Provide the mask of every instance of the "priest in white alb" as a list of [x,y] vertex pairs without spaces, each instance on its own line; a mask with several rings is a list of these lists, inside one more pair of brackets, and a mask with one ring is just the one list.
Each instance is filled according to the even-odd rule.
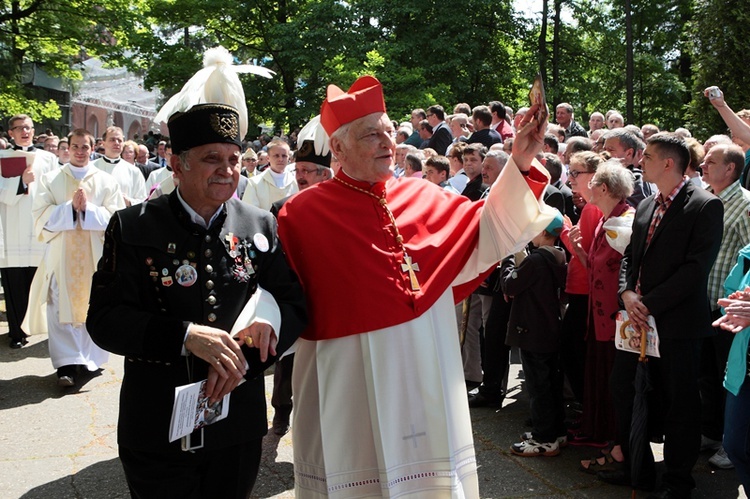
[[50,357],[57,374],[57,383],[61,388],[74,387],[79,370],[96,371],[108,358],[108,353],[93,343],[85,326],[91,287],[91,280],[103,250],[104,232],[114,212],[126,206],[116,179],[95,167],[88,159],[95,143],[92,136],[87,130],[77,129],[69,135],[70,163],[41,177],[32,208],[35,235],[46,244],[44,256],[32,283],[28,309],[23,328],[32,334],[47,333]]
[[449,193],[422,179],[393,177],[391,169],[395,147],[391,119],[387,116],[381,84],[372,76],[362,76],[345,92],[331,84],[321,110],[321,123],[330,137],[330,149],[342,166],[334,179],[311,187],[289,199],[279,215],[279,233],[289,261],[302,283],[308,304],[310,322],[297,345],[293,386],[295,400],[294,435],[295,483],[297,497],[479,497],[475,456],[453,304],[466,297],[504,256],[520,249],[551,221],[550,210],[539,200],[549,179],[533,157],[541,149],[546,123],[546,104],[536,102],[525,119],[514,143],[513,155],[485,201],[474,202]]
[[[14,142],[14,148],[0,151],[0,201],[0,275],[2,279],[11,348],[18,349],[28,343],[26,332],[21,326],[28,304],[31,283],[44,252],[44,244],[38,241],[33,230],[32,205],[37,193],[40,177],[46,173],[57,169],[57,159],[54,154],[34,147],[34,123],[28,115],[18,114],[9,119],[8,133]],[[23,158],[26,162],[26,169],[13,175],[5,170],[8,161],[17,161]]]
[[142,173],[135,165],[121,158],[121,154],[125,138],[121,128],[114,126],[109,126],[103,135],[104,154],[92,163],[99,169],[113,176],[120,186],[121,192],[127,206],[138,204],[142,202],[149,196]]

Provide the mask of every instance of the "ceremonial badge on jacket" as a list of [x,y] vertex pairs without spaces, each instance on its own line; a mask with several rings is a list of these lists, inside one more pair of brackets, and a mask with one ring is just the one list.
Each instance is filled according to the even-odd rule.
[[261,233],[256,233],[253,237],[253,241],[257,249],[261,252],[267,252],[269,249],[269,242],[267,238]]
[[231,269],[234,279],[242,283],[248,282],[251,278],[255,271],[251,258],[254,258],[255,254],[249,247],[249,244],[245,241],[240,239],[231,232],[225,236],[225,244],[227,247],[229,256],[233,259],[232,269]]
[[192,266],[188,264],[183,264],[185,265],[180,266],[175,273],[175,278],[178,284],[182,286],[187,287],[191,286],[197,281],[198,275],[197,270]]

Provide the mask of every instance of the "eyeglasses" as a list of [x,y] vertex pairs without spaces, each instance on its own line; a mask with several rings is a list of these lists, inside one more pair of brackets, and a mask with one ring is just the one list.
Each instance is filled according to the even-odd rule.
[[243,158],[242,161],[244,161],[257,162],[258,160],[254,158]]
[[429,117],[434,116],[434,113],[427,113],[426,116]]
[[570,178],[577,179],[579,175],[584,174],[594,174],[592,173],[594,172],[569,170],[568,174]]
[[21,130],[25,132],[26,132],[30,131],[34,129],[33,126],[29,126],[23,125],[25,126],[16,126],[11,128],[11,130],[16,131]]
[[308,169],[296,168],[291,171],[295,173],[298,172],[308,175],[316,173],[320,173],[321,170],[317,169]]

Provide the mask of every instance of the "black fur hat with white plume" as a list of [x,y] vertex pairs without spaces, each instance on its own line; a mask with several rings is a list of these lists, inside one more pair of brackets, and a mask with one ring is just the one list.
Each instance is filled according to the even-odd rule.
[[244,91],[237,73],[250,73],[269,78],[276,73],[265,68],[253,65],[234,65],[232,55],[223,47],[219,46],[206,51],[203,58],[203,69],[199,70],[183,87],[178,93],[171,97],[158,113],[153,121],[160,122],[167,121],[174,155],[196,146],[212,143],[235,143],[240,147],[248,128],[247,106]]

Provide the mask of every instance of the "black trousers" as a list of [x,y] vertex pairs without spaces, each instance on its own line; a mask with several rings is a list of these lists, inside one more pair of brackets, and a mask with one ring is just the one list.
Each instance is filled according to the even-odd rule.
[[529,395],[533,429],[532,433],[535,440],[544,443],[554,442],[558,436],[565,435],[566,431],[564,423],[565,411],[563,397],[563,375],[561,371],[559,359],[559,352],[549,353],[536,353],[521,349],[520,353],[525,379],[525,385]]
[[505,342],[512,301],[507,303],[502,295],[495,294],[492,298],[492,302],[486,324],[484,328],[484,335],[482,345],[482,356],[483,382],[478,391],[488,398],[496,399],[504,397],[507,387],[507,380],[510,361],[510,349]]
[[165,453],[136,451],[120,446],[119,453],[132,498],[137,499],[160,499],[169,498],[192,499],[204,499],[223,498],[246,499],[250,495],[257,477],[262,449],[262,437],[245,443],[210,451],[200,449],[194,452],[175,452]]
[[284,423],[288,424],[293,405],[292,398],[292,381],[294,354],[290,354],[275,363],[274,382],[271,403],[274,408],[274,422]]
[[[659,432],[664,434],[664,457],[666,471],[662,478],[662,483],[669,486],[679,495],[687,495],[696,486],[691,472],[697,461],[700,445],[700,400],[698,385],[701,339],[670,339],[660,338],[661,359],[649,358],[648,364],[654,389],[649,398],[649,423],[652,436]],[[617,350],[610,383],[614,406],[617,413],[618,440],[622,445],[627,465],[630,459],[629,438],[635,392],[634,381],[639,355]],[[655,475],[653,456],[650,452],[641,468],[645,475]],[[663,427],[656,432],[653,427],[661,423]]]
[[1,277],[5,297],[10,339],[16,341],[20,341],[28,335],[22,330],[21,326],[27,310],[31,285],[34,276],[37,269],[36,267],[10,267],[8,268],[0,268],[0,279]]
[[562,335],[561,359],[563,370],[575,397],[578,402],[583,403],[584,395],[584,378],[587,346],[585,339],[587,328],[589,295],[568,294],[568,307],[563,320]]

